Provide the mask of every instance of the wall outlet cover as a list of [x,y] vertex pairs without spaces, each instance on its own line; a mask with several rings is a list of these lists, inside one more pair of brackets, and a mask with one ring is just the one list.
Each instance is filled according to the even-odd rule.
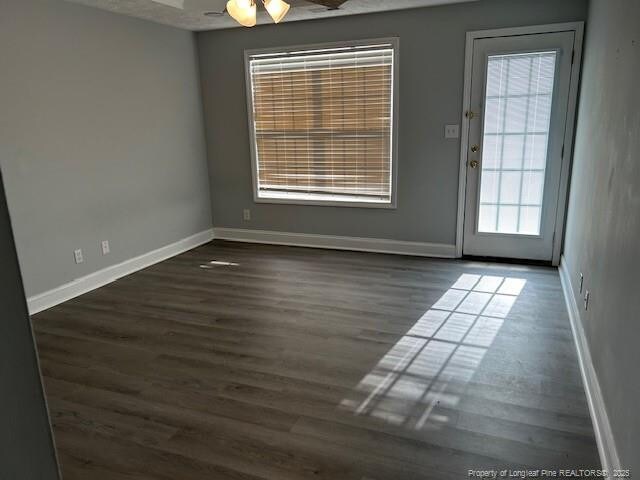
[[251,219],[251,213],[250,209],[244,209],[243,214],[243,219],[246,221],[250,221]]
[[445,138],[448,139],[455,139],[459,138],[460,132],[460,128],[459,124],[452,124],[450,125],[445,125]]
[[83,254],[82,249],[78,249],[74,251],[74,256],[75,262],[76,264],[80,264],[83,263],[84,259],[83,258]]
[[101,242],[101,246],[102,254],[105,255],[106,255],[110,253],[110,245],[108,240],[104,240]]
[[587,290],[584,297],[584,305],[585,311],[588,310],[589,304],[590,294],[591,293]]
[[583,289],[584,281],[584,277],[582,273],[580,273],[579,276],[579,293],[582,293]]

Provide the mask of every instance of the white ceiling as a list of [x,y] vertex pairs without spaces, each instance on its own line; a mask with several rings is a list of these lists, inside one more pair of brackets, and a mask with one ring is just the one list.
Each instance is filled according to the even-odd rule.
[[[205,16],[204,12],[220,13],[225,9],[226,0],[68,0],[73,2],[181,28],[196,31],[241,27],[226,14]],[[293,6],[284,21],[294,21],[395,10],[464,2],[477,0],[348,0],[339,10],[329,10],[319,5],[303,0],[286,0]],[[262,5],[258,5],[258,24],[272,23]],[[175,8],[183,4],[185,9]]]

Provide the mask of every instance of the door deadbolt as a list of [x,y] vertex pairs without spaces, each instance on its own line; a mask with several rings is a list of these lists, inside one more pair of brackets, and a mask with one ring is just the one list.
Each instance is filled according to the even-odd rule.
[[477,160],[471,160],[469,166],[474,169],[478,167],[479,163]]

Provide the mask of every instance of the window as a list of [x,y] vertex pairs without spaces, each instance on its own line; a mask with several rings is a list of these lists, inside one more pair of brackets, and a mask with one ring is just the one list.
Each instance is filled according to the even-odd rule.
[[303,203],[341,205],[391,207],[395,205],[395,170],[394,89],[397,49],[397,39],[381,41],[359,42],[345,45],[318,46],[298,48],[293,51],[253,51],[246,54],[250,125],[252,137],[253,170],[256,201],[279,203]]
[[545,174],[556,61],[556,51],[493,55],[488,57],[485,99],[485,112],[479,217],[478,232],[539,235],[540,231]]

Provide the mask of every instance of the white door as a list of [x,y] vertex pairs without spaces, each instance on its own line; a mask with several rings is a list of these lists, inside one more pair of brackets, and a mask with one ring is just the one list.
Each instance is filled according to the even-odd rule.
[[552,260],[563,156],[575,32],[557,32],[503,37],[475,39],[473,43],[467,162],[463,249],[465,255],[501,257],[542,260]]

